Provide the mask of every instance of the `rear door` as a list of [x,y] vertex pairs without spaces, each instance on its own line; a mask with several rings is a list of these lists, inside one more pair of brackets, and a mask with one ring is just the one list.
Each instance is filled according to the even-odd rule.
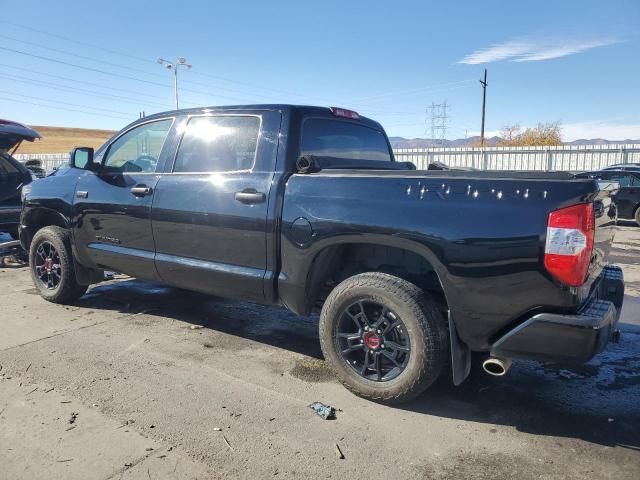
[[263,279],[268,272],[266,256],[268,198],[273,180],[281,113],[272,111],[248,111],[244,113],[199,115],[186,117],[177,128],[183,133],[173,164],[159,180],[153,203],[152,215],[153,233],[156,244],[156,267],[163,281],[181,287],[219,295],[258,301],[264,300]]
[[166,141],[172,126],[173,118],[164,118],[135,125],[114,139],[101,156],[101,167],[99,172],[86,171],[78,180],[74,200],[74,220],[73,228],[74,242],[79,258],[83,264],[116,271],[147,279],[158,279],[154,263],[155,248],[151,226],[151,206],[155,190],[167,153]]

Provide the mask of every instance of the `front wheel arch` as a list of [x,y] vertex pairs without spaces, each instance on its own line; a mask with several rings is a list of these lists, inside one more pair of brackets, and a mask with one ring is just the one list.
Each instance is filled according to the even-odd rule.
[[55,210],[43,207],[27,209],[20,220],[23,227],[21,233],[21,242],[24,249],[29,252],[32,239],[40,229],[50,226],[55,226],[67,230],[69,229],[70,223],[68,219],[63,215]]

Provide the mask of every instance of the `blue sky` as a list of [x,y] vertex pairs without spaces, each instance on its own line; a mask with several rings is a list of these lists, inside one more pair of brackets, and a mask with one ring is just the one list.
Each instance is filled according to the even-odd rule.
[[391,136],[424,137],[431,133],[425,110],[430,103],[447,101],[449,108],[448,138],[459,138],[479,132],[482,91],[478,81],[486,65],[488,69],[487,128],[489,135],[514,122],[527,126],[560,120],[567,140],[583,137],[640,138],[640,0],[580,1],[400,1],[380,3],[370,1],[250,1],[160,0],[139,2],[120,0],[97,2],[73,0],[16,0],[4,4],[0,37],[0,117],[32,124],[118,129],[143,112],[151,113],[173,108],[172,75],[154,61],[160,56],[171,59],[184,55],[194,69],[180,72],[182,106],[278,102],[344,106],[381,121]]

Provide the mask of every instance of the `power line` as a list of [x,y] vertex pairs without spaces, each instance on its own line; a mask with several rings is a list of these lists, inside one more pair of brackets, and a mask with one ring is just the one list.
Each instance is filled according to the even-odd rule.
[[59,110],[63,110],[73,112],[88,114],[93,116],[117,118],[120,119],[131,119],[131,117],[117,116],[106,114],[98,114],[95,112],[77,109],[73,109],[51,105],[45,105],[41,103],[27,101],[17,100],[13,98],[0,97],[0,101],[1,100],[28,105],[34,105],[39,107],[48,108]]
[[53,52],[74,57],[123,69],[130,71],[134,71],[149,75],[158,77],[157,73],[152,73],[145,70],[134,67],[128,65],[124,65],[103,60],[97,59],[94,57],[83,55],[51,47],[38,43],[19,39],[4,35],[0,35],[1,38],[47,50]]
[[[54,100],[50,100],[46,98],[39,97],[19,94],[10,91],[0,90],[0,93],[34,100],[39,100],[51,103],[57,103],[59,104],[84,108],[89,106],[84,105]],[[112,113],[119,114],[125,116],[129,114],[126,112],[117,111],[91,106],[90,108],[93,110],[99,110]]]
[[[93,57],[74,53],[69,51],[50,47],[39,43],[19,39],[0,34],[0,38],[4,38],[13,41],[43,49],[64,55],[75,57],[81,59],[131,71],[137,72],[158,78],[163,77],[156,73],[152,73],[142,69],[98,59]],[[214,88],[218,90],[264,98],[273,98],[267,96],[241,90],[234,89],[188,80],[184,80],[183,83],[201,86],[208,88]]]
[[[19,82],[25,82],[36,85],[72,93],[77,93],[94,97],[106,99],[130,104],[132,102],[139,102],[139,99],[123,96],[114,95],[101,92],[97,92],[76,87],[59,84],[53,82],[49,82],[41,80],[32,79],[25,77],[0,73],[0,77]],[[168,104],[163,104],[156,102],[145,101],[146,103],[166,108],[171,106]]]
[[[18,70],[30,73],[32,73],[58,79],[106,89],[109,90],[114,90],[120,92],[130,93],[135,95],[158,99],[165,100],[165,96],[154,95],[142,92],[125,89],[89,82],[75,78],[66,77],[64,76],[56,75],[41,71],[0,63],[0,67],[6,67],[14,70]],[[72,89],[76,87],[68,87]]]
[[[111,54],[149,63],[156,63],[148,58],[132,55],[127,53],[106,48],[90,43],[81,41],[40,29],[10,21],[3,21],[2,23],[56,38],[72,43],[99,50]],[[331,103],[335,100],[322,99],[318,97],[269,87],[226,77],[198,71],[191,74],[234,84],[276,93],[283,95],[311,99],[315,101],[319,100],[323,103]],[[363,98],[354,101],[337,103],[347,103],[364,106],[359,100],[382,97],[400,94],[405,95],[417,91],[436,89],[439,87],[460,84],[460,89],[467,85],[461,85],[475,80],[469,79],[461,81],[429,86],[400,92],[390,92]],[[234,93],[248,95],[249,97],[272,98],[261,94],[207,84],[185,79],[182,83],[214,88]],[[93,58],[52,48],[31,42],[16,39],[11,37],[3,36],[3,37],[66,54],[94,61]],[[110,62],[102,61],[103,63],[133,71],[137,71],[149,75],[157,75],[143,70]],[[218,97],[225,98],[224,96],[218,95]],[[225,97],[233,99],[235,97]]]
[[2,23],[46,35],[67,41],[113,54],[123,56],[140,61],[152,63],[156,62],[143,57],[140,57],[109,49],[93,44],[81,41],[57,34],[42,30],[37,29],[30,26],[25,25],[10,21],[3,20]]
[[[109,53],[149,63],[156,63],[147,58],[131,55],[130,54],[106,48],[93,44],[76,40],[68,37],[41,30],[28,26],[9,21],[3,21],[3,23],[27,30],[61,39],[68,42],[74,43]],[[202,72],[195,72],[193,74],[226,82],[274,92],[286,95],[291,95],[306,98],[318,99],[316,97],[294,93],[282,90],[275,89],[247,82],[237,80],[217,75],[213,75]],[[154,74],[137,69],[134,69],[150,75]],[[215,87],[228,90],[224,87]],[[30,44],[36,45],[34,42]]]
[[[159,86],[164,88],[171,87],[162,83],[138,78],[126,75],[114,73],[99,69],[76,64],[23,51],[0,46],[0,50],[4,50],[22,55],[39,59],[76,68],[106,75],[113,77],[126,79],[152,85]],[[182,88],[183,91],[209,96],[213,95],[219,98],[223,98],[233,100],[242,100],[246,98],[240,97],[230,96],[190,89]]]
[[451,82],[435,85],[420,87],[412,89],[390,92],[385,93],[366,97],[362,97],[353,101],[357,104],[359,100],[365,100],[389,96],[405,95],[409,94],[423,91],[440,90],[446,90],[446,87],[450,87],[461,88],[465,87],[472,82],[476,81],[472,79],[460,80],[462,81]]

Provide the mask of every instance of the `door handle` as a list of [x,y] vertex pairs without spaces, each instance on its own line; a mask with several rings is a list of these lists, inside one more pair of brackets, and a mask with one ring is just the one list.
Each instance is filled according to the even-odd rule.
[[88,191],[76,191],[76,197],[79,198],[85,199],[88,198]]
[[247,189],[235,193],[235,199],[240,202],[248,205],[262,203],[265,201],[266,197],[264,193],[258,192],[254,189]]
[[137,197],[143,197],[151,194],[152,192],[152,188],[145,185],[139,185],[132,187],[130,190],[133,195]]

